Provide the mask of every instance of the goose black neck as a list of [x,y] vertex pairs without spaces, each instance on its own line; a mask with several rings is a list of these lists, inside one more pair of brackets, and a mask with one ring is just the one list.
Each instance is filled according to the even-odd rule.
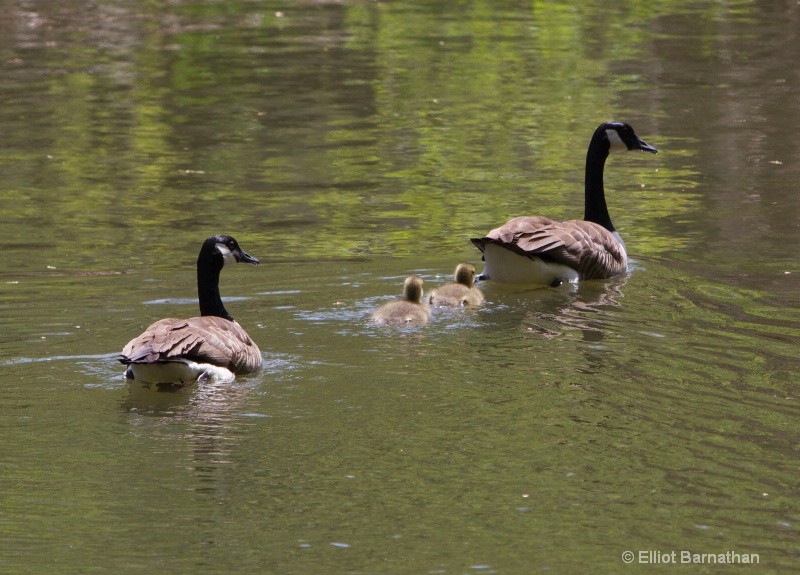
[[224,318],[233,321],[232,317],[224,307],[219,290],[219,280],[220,272],[224,264],[221,254],[200,254],[197,263],[197,274],[198,296],[201,316],[215,316]]
[[598,130],[593,137],[587,152],[585,178],[585,209],[584,220],[599,224],[611,232],[615,231],[608,212],[604,191],[603,176],[605,162],[609,154],[609,149],[605,134]]

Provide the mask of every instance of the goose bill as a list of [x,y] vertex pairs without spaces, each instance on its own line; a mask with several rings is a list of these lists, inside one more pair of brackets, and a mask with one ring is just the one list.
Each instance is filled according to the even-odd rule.
[[236,254],[237,261],[240,262],[250,263],[254,265],[258,265],[260,261],[256,258],[251,256],[244,251],[240,249],[238,254]]
[[652,153],[657,154],[657,149],[654,147],[648,144],[643,140],[641,138],[637,138],[638,142],[638,149],[644,152],[648,152]]

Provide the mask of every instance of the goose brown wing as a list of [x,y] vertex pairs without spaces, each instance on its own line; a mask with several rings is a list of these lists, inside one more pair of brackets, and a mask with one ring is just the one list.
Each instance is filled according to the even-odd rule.
[[155,322],[140,335],[125,346],[120,361],[125,364],[134,363],[153,363],[186,359],[200,363],[208,363],[228,368],[235,373],[245,373],[256,370],[261,364],[260,350],[238,323],[215,316],[203,316],[186,319],[167,318]]
[[546,255],[555,261],[576,269],[582,279],[594,279],[611,277],[625,271],[627,263],[625,249],[610,231],[595,223],[581,220],[572,220],[563,222],[554,222],[533,232],[520,234],[516,243],[525,253]]
[[498,228],[491,230],[484,239],[503,244],[516,244],[516,237],[523,234],[532,232],[558,222],[549,218],[540,216],[521,216],[512,219]]
[[612,277],[625,271],[627,263],[625,250],[613,234],[598,224],[582,220],[571,220],[562,222],[543,217],[519,217],[511,220],[499,228],[490,231],[485,238],[472,240],[482,251],[485,243],[495,243],[524,256],[537,256],[566,265],[576,270],[582,279],[592,279]]

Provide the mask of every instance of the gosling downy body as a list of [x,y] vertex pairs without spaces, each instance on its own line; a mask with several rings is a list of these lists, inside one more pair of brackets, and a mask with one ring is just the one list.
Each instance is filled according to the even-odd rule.
[[230,315],[224,307],[219,290],[219,274],[225,264],[241,262],[259,264],[258,260],[242,250],[234,238],[224,235],[209,237],[204,243],[197,260],[197,283],[201,316],[186,319],[166,318],[153,323],[140,335],[129,342],[123,350],[119,361],[127,366],[125,377],[146,383],[186,385],[200,381],[232,381],[236,375],[249,373],[261,368],[262,360],[260,350],[247,333]]
[[406,278],[404,284],[403,299],[387,303],[378,308],[372,315],[373,321],[379,325],[408,326],[417,325],[423,325],[428,322],[431,314],[430,306],[422,301],[423,291],[423,280],[419,276],[413,275]]
[[460,307],[472,305],[480,305],[484,300],[484,296],[480,289],[474,285],[476,274],[476,270],[474,265],[467,263],[461,263],[456,267],[454,275],[455,283],[446,284],[433,289],[428,302],[433,306],[442,307]]
[[625,272],[627,267],[627,255],[624,243],[612,224],[606,204],[603,181],[604,164],[609,154],[633,150],[656,153],[656,149],[640,139],[628,124],[621,122],[606,122],[597,127],[588,147],[585,171],[585,207],[584,220],[559,221],[540,216],[514,218],[502,226],[491,231],[484,237],[470,240],[484,253],[485,269],[478,279],[489,279],[501,283],[551,285],[556,286],[565,282],[612,277]]

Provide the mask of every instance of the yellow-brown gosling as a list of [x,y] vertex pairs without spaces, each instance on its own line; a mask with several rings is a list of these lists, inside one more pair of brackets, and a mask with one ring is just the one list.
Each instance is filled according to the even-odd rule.
[[423,292],[423,279],[413,274],[405,279],[402,299],[387,303],[378,308],[372,315],[373,320],[377,325],[411,326],[423,325],[428,322],[431,314],[430,306],[422,300]]
[[458,307],[479,305],[485,300],[482,291],[474,285],[476,273],[476,269],[474,265],[467,263],[459,263],[454,272],[455,283],[446,284],[433,289],[430,295],[429,302],[432,306],[445,307]]

